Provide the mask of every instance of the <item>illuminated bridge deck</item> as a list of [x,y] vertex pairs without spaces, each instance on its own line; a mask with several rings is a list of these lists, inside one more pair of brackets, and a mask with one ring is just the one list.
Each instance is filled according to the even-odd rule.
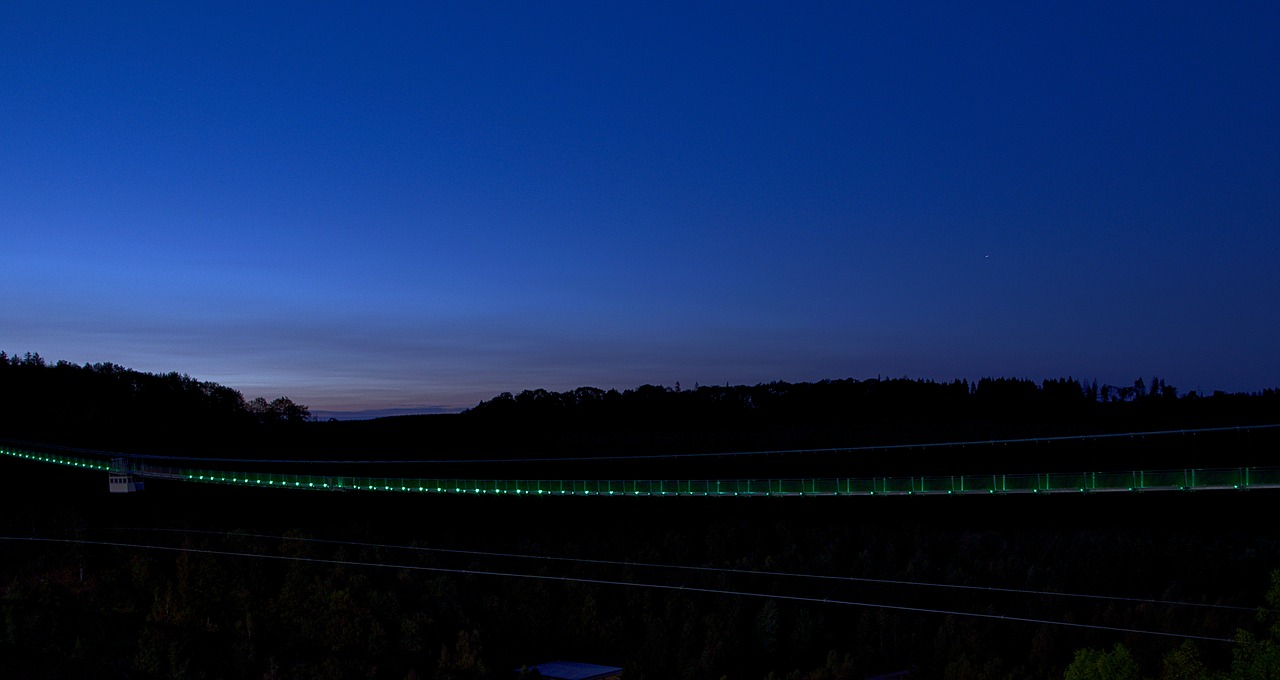
[[529,479],[385,477],[253,472],[154,465],[143,457],[115,458],[91,457],[0,447],[0,455],[29,461],[132,475],[136,478],[271,489],[469,495],[694,497],[698,496],[858,496],[1040,494],[1060,494],[1267,489],[1280,488],[1280,467],[1194,468],[1183,469],[1046,473],[805,478],[711,479]]

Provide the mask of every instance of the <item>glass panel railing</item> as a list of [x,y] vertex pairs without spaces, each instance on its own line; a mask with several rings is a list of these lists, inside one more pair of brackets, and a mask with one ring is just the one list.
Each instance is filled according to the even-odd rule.
[[1192,488],[1241,488],[1244,484],[1244,469],[1240,468],[1232,469],[1210,469],[1193,471]]
[[1189,476],[1185,470],[1174,470],[1172,471],[1138,471],[1139,488],[1145,489],[1178,488],[1186,488],[1190,482]]
[[1246,468],[1243,470],[1244,480],[1242,483],[1242,488],[1251,487],[1280,487],[1280,468],[1269,468],[1265,469],[1253,468]]

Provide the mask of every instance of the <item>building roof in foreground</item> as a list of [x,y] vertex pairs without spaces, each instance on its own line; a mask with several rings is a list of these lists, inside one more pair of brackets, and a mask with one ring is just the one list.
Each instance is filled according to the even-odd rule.
[[559,680],[594,680],[600,678],[604,678],[621,673],[623,669],[619,667],[613,667],[586,663],[559,661],[554,661],[528,667],[530,671],[536,670],[544,678]]

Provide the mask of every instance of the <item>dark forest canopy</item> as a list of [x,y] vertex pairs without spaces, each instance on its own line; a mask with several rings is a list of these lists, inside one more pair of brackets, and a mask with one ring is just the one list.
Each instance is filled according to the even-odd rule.
[[136,371],[109,362],[79,365],[63,361],[48,363],[38,354],[12,355],[0,351],[0,435],[14,437],[52,437],[57,440],[127,444],[141,440],[177,437],[192,439],[224,432],[302,423],[310,418],[309,410],[285,397],[247,399],[237,390],[175,372],[155,374]]
[[624,391],[583,388],[561,393],[539,390],[497,396],[462,414],[493,433],[487,437],[501,448],[522,443],[547,452],[600,450],[636,453],[659,450],[704,451],[745,451],[830,448],[1062,436],[1267,424],[1280,422],[1280,391],[1270,390],[1252,394],[1184,394],[1158,378],[1119,387],[1065,378],[1036,382],[1024,379],[986,378],[973,382],[875,378],[828,380],[811,383],[774,382],[749,386],[695,386],[693,390],[650,385]]
[[647,451],[722,451],[897,444],[1280,423],[1280,389],[1244,394],[1182,392],[1156,377],[1120,387],[1066,377],[1038,382],[1010,377],[944,382],[904,378],[839,379],[814,382],[692,387],[648,385],[620,391],[587,387],[561,392],[540,389],[501,394],[459,414],[404,416],[362,421],[316,423],[306,407],[284,397],[247,399],[237,390],[177,373],[150,374],[107,363],[77,365],[62,361],[50,364],[36,354],[0,355],[0,436],[89,447],[207,451],[215,449],[337,451],[358,445],[391,453],[488,452],[513,451],[566,454]]

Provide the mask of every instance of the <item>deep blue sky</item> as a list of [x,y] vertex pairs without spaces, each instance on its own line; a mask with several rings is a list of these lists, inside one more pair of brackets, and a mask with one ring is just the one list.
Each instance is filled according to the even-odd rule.
[[1155,374],[1184,389],[1253,390],[1280,385],[1280,11],[1279,3],[1006,3],[982,6],[900,3],[438,3],[337,5],[330,3],[22,3],[0,7],[0,349],[78,362],[113,361],[139,370],[184,372],[259,396],[287,395],[318,410],[472,405],[501,391],[867,377],[1074,376],[1122,385]]

